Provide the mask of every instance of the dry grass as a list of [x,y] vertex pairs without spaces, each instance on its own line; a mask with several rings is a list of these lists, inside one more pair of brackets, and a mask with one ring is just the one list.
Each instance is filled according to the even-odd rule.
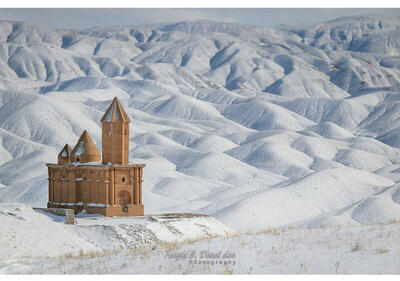
[[58,256],[59,259],[70,259],[77,258],[81,259],[90,258],[102,257],[111,256],[118,254],[121,250],[113,249],[115,250],[100,250],[96,251],[90,250],[89,252],[85,252],[82,250],[78,250],[80,251],[76,254],[75,254],[71,252]]
[[178,242],[176,241],[172,242],[170,242],[161,244],[161,247],[165,249],[166,250],[172,251],[173,250],[178,250],[179,248]]
[[[158,250],[177,250],[183,245],[193,244],[201,241],[205,241],[209,243],[207,244],[211,244],[212,240],[216,238],[223,238],[225,237],[215,236],[206,236],[208,237],[203,237],[188,239],[183,240],[179,241],[167,242],[160,243],[154,246],[153,249],[157,246]],[[233,236],[229,236],[229,238],[234,237],[236,237],[236,235],[231,235]]]
[[[400,220],[393,219],[389,221],[382,223],[374,223],[358,225],[359,224],[345,223],[347,224],[328,226],[330,225],[323,225],[312,227],[302,228],[298,229],[294,228],[291,226],[286,226],[274,228],[269,228],[259,231],[253,232],[249,231],[244,233],[246,235],[253,235],[266,234],[270,233],[276,235],[280,235],[285,232],[290,231],[303,231],[307,230],[312,231],[310,230],[327,229],[335,229],[338,231],[342,230],[345,227],[358,227],[371,226],[375,227],[380,226],[393,224],[400,223]],[[241,234],[237,234],[236,236],[240,235]]]
[[146,261],[150,260],[150,251],[148,250],[142,250],[141,253],[140,258],[143,262]]
[[[267,229],[253,233],[249,232],[245,233],[248,235],[250,235],[257,234],[255,235],[264,234],[268,234],[279,235],[287,229],[284,228],[269,228]],[[291,229],[292,231],[292,228]]]
[[389,252],[390,251],[386,248],[380,248],[376,250],[376,253],[380,254],[384,254]]
[[354,252],[360,251],[363,247],[362,244],[358,241],[357,240],[351,248],[351,251]]
[[308,273],[306,264],[301,264],[300,267],[301,272],[303,272],[307,274]]
[[335,268],[336,274],[338,274],[339,266],[340,266],[340,262],[338,261],[337,260],[335,264]]
[[191,244],[201,241],[208,241],[210,243],[213,239],[218,238],[222,238],[219,236],[208,236],[204,237],[201,237],[189,239],[186,239],[180,242],[180,244]]
[[233,274],[233,268],[231,268],[227,265],[225,265],[224,272],[222,273],[226,274],[231,275]]

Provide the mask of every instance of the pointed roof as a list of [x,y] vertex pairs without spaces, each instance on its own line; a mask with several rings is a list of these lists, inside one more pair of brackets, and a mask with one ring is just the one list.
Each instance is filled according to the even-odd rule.
[[114,97],[114,98],[111,104],[105,113],[101,120],[101,122],[129,122],[131,121],[129,117],[121,105],[117,97]]
[[59,156],[63,158],[66,158],[71,155],[72,151],[72,149],[67,143],[60,152],[59,155]]
[[100,155],[99,151],[95,145],[92,139],[86,130],[82,133],[82,134],[77,143],[72,151],[72,155],[76,156],[83,155]]

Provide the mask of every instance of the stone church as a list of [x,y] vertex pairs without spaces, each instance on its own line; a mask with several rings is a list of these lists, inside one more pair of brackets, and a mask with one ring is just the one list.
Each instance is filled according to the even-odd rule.
[[88,213],[95,213],[107,216],[140,216],[144,214],[144,208],[142,202],[142,179],[144,164],[129,164],[129,126],[130,120],[116,96],[101,120],[102,126],[102,156],[87,131],[84,131],[73,149],[67,143],[59,154],[57,164],[46,164],[48,168],[49,196],[48,208],[70,208],[78,212],[84,210]]

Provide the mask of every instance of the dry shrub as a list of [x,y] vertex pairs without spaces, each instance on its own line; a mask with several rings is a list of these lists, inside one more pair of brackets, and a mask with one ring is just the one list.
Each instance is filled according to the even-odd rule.
[[163,246],[166,250],[175,250],[179,249],[178,243],[179,242],[176,241],[172,242],[164,243]]

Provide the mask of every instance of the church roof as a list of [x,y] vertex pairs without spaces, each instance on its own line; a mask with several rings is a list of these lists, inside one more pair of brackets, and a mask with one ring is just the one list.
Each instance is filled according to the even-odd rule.
[[71,155],[72,151],[72,149],[67,143],[60,152],[59,155],[60,156],[63,158],[66,158]]
[[82,133],[82,134],[77,143],[72,151],[72,155],[76,156],[83,155],[100,155],[99,151],[95,145],[92,139],[86,130]]
[[129,122],[131,121],[129,117],[121,105],[117,97],[114,97],[114,98],[111,104],[105,113],[101,120],[101,122]]

